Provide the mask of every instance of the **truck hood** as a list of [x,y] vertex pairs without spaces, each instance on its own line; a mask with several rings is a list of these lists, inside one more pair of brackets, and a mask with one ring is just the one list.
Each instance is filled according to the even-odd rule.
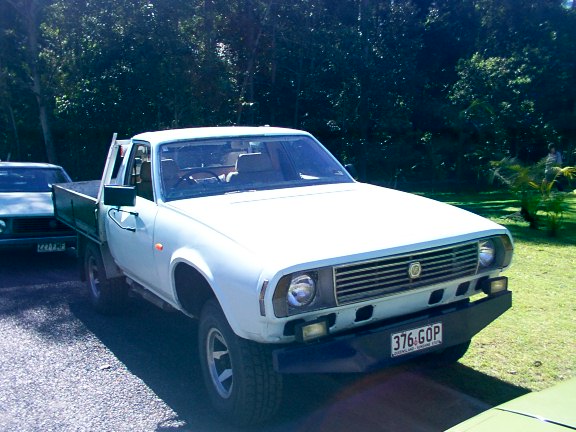
[[486,235],[508,232],[505,228],[489,220],[459,208],[411,194],[361,183],[343,184],[249,192],[171,202],[167,205],[212,228],[260,257],[288,267],[293,263],[315,263],[319,265],[332,264],[351,256],[358,260],[393,254],[474,239]]
[[2,192],[0,195],[0,216],[9,216],[13,217],[18,216],[52,216],[54,212],[53,208],[53,204],[51,196],[51,192],[12,192],[8,193]]

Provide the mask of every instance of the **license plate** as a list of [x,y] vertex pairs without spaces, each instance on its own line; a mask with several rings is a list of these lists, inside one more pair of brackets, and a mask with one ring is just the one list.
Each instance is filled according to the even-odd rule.
[[391,334],[391,356],[396,357],[432,347],[437,346],[442,344],[442,322]]
[[54,243],[39,243],[37,246],[37,252],[41,253],[54,252],[61,252],[66,250],[66,244],[63,242],[58,242]]

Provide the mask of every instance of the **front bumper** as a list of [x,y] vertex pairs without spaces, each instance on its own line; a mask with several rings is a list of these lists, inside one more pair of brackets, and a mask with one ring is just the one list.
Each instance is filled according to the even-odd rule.
[[[392,322],[388,321],[381,325],[341,335],[337,335],[311,343],[291,346],[276,349],[272,352],[275,371],[281,373],[342,373],[365,372],[404,362],[419,356],[444,349],[466,342],[512,306],[512,294],[509,290],[504,292],[472,302],[448,305],[408,318],[404,317]],[[391,334],[428,325],[442,322],[443,332],[443,344],[397,357],[391,357]]]

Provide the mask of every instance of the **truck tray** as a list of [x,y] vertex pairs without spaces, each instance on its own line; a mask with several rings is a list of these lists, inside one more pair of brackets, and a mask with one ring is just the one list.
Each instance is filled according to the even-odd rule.
[[97,198],[100,184],[100,180],[68,183],[55,184],[52,186],[55,217],[80,233],[100,243],[98,230],[97,207]]

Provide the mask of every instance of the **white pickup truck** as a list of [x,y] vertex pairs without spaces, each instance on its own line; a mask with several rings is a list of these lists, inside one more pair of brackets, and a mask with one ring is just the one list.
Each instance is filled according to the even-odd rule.
[[146,132],[122,141],[113,138],[102,180],[53,185],[55,215],[78,232],[78,250],[94,307],[102,313],[120,312],[130,289],[162,307],[199,319],[199,357],[208,393],[215,408],[236,423],[245,424],[268,420],[278,408],[286,374],[307,373],[365,372],[426,355],[432,360],[455,361],[465,353],[472,337],[511,306],[511,293],[501,271],[511,264],[514,243],[507,229],[484,218],[455,207],[418,196],[354,181],[343,166],[311,135],[304,131],[269,127],[213,127]]

